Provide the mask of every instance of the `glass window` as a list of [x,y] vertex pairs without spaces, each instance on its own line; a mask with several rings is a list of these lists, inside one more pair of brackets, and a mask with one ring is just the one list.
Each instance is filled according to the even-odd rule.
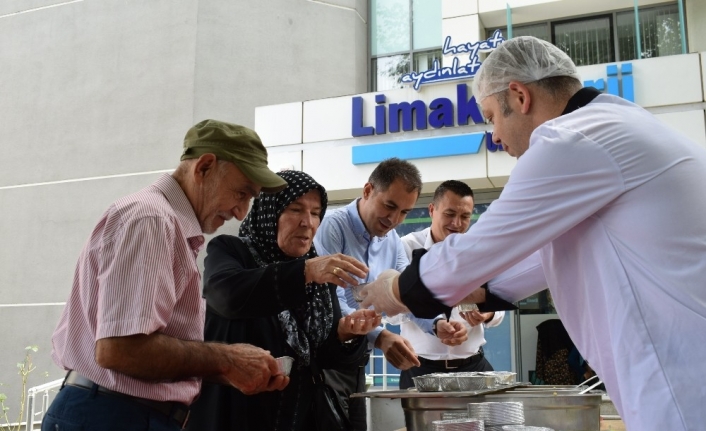
[[521,314],[556,314],[556,310],[548,288],[542,291],[518,302],[519,312]]
[[442,49],[415,53],[413,55],[413,65],[412,70],[419,72],[425,71],[433,68],[434,59],[439,62],[439,67],[443,66],[442,65]]
[[429,70],[432,66],[435,59],[441,60],[442,31],[441,0],[370,0],[371,16],[371,91],[381,91],[404,87],[400,82],[401,76],[413,71],[418,72]]
[[442,29],[441,0],[413,0],[413,50],[426,49],[440,46],[442,41]]
[[373,56],[410,51],[410,9],[409,0],[371,0],[371,53]]
[[[514,26],[512,27],[513,37],[524,36],[533,36],[546,41],[551,41],[550,33],[548,23],[537,24]],[[504,37],[508,37],[507,27],[503,27],[498,29],[500,29]],[[486,30],[486,37],[490,38],[495,30],[495,27],[491,30]]]
[[612,35],[612,16],[601,16],[587,19],[560,22],[553,24],[553,32],[554,44],[569,55],[577,66],[614,62]]
[[522,36],[533,36],[546,41],[551,41],[549,27],[545,22],[540,24],[536,24],[523,26],[513,27],[513,37]]
[[[640,10],[638,15],[639,19],[642,58],[648,58],[680,54],[682,50],[681,30],[677,5],[664,6]],[[623,61],[637,59],[637,50],[635,36],[635,20],[633,11],[617,13],[618,60]]]
[[[551,42],[565,51],[578,66],[632,60],[637,58],[634,11],[630,10],[611,14],[571,20],[518,26],[513,27],[513,37],[531,35]],[[639,20],[642,58],[648,58],[678,54],[682,53],[681,31],[677,4],[639,9]],[[547,31],[550,24],[552,29],[551,34]],[[501,28],[504,34],[508,33],[506,28]],[[491,35],[492,31],[488,30],[487,35]],[[612,27],[615,19],[615,28]]]
[[376,58],[372,60],[372,88],[376,91],[382,91],[404,87],[400,81],[401,76],[410,72],[409,67],[410,63],[409,58],[409,54],[403,54]]

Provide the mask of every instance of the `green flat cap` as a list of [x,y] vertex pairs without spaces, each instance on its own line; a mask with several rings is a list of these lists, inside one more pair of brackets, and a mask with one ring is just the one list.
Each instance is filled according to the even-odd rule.
[[269,169],[267,159],[267,151],[256,132],[243,126],[210,119],[199,122],[187,131],[184,141],[184,149],[180,160],[194,159],[211,152],[220,160],[225,160],[233,163],[252,181],[261,186],[263,193],[275,193],[287,187],[286,181]]

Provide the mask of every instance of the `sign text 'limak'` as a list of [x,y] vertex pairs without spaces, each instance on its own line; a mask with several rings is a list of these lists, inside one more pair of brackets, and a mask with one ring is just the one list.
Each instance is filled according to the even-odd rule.
[[389,132],[394,133],[402,131],[425,130],[430,126],[435,129],[455,126],[457,120],[458,125],[469,125],[469,118],[475,123],[480,123],[484,121],[473,96],[469,97],[469,90],[466,83],[457,85],[456,116],[453,102],[448,98],[438,98],[431,101],[428,107],[424,101],[420,100],[409,102],[391,103],[387,106],[385,94],[375,94],[375,126],[365,125],[364,120],[364,99],[360,96],[352,97],[352,137],[368,136],[374,134],[381,135],[387,133],[389,123]]

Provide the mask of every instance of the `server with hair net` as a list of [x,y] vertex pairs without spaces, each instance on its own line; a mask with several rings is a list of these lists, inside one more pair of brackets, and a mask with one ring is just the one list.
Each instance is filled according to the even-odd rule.
[[564,52],[547,42],[531,37],[519,37],[505,42],[484,61],[474,82],[474,92],[485,117],[494,125],[493,140],[519,159],[503,192],[468,233],[455,236],[414,257],[413,262],[401,275],[388,271],[365,289],[363,305],[390,314],[410,311],[421,317],[432,317],[463,301],[481,302],[495,295],[512,302],[536,293],[536,288],[477,288],[539,249],[542,264],[527,268],[527,275],[544,273],[559,315],[578,349],[602,379],[628,430],[702,430],[706,421],[706,386],[702,385],[706,364],[706,200],[702,195],[706,177],[706,150],[635,104],[582,86],[574,64]]

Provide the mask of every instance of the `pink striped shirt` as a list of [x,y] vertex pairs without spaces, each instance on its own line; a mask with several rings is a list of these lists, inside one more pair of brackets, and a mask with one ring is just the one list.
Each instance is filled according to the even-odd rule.
[[201,295],[201,277],[196,260],[197,254],[204,244],[204,237],[193,208],[179,185],[172,176],[165,174],[150,186],[136,193],[117,200],[104,214],[92,233],[79,258],[76,269],[71,294],[52,338],[52,357],[56,364],[68,370],[74,370],[104,387],[125,394],[160,401],[177,401],[189,405],[200,391],[200,379],[195,378],[177,382],[147,382],[100,367],[94,360],[95,344],[98,339],[158,332],[182,340],[203,340],[205,305]]

